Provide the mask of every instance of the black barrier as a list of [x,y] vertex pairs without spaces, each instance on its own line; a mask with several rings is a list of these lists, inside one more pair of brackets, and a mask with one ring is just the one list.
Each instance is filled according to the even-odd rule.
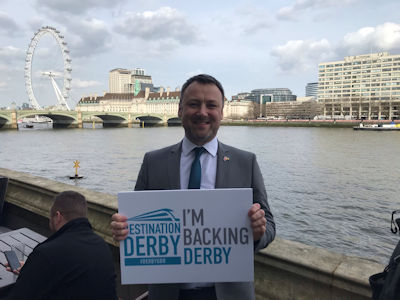
[[3,209],[5,198],[8,182],[8,178],[6,177],[1,177],[0,175],[0,219],[1,221],[2,212],[3,214]]

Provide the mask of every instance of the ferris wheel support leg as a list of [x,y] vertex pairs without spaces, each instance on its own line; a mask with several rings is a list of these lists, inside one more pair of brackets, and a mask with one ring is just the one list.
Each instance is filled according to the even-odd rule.
[[66,110],[70,110],[70,109],[61,92],[55,80],[54,81],[54,77],[50,76],[54,91],[55,91],[59,105],[60,104],[63,108],[64,106],[68,109]]

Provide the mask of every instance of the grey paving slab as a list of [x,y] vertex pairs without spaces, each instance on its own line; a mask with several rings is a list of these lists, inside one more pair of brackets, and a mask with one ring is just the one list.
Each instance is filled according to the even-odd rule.
[[18,233],[12,234],[11,237],[28,246],[32,249],[38,244],[38,242],[23,234],[19,232]]
[[3,242],[0,241],[0,252],[2,252],[7,251],[11,249],[11,247]]
[[38,234],[38,233],[31,230],[27,228],[21,228],[23,229],[19,229],[19,232],[24,235],[37,242],[37,243],[41,243],[45,241],[47,238],[45,236]]
[[21,228],[21,229],[0,233],[0,289],[14,283],[18,276],[6,271],[5,267],[4,267],[7,261],[4,255],[4,251],[10,250],[10,246],[16,244],[21,243],[25,244],[24,251],[25,258],[32,252],[34,247],[38,244],[46,240],[47,238],[27,228]]

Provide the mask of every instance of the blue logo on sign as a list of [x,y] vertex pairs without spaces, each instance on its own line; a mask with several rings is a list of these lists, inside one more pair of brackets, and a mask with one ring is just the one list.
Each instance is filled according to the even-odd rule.
[[124,242],[125,266],[150,265],[172,265],[181,264],[181,258],[178,254],[178,245],[180,238],[181,228],[180,219],[174,216],[172,209],[164,208],[144,213],[130,218],[129,217],[128,222],[129,235]]
[[179,218],[177,218],[172,214],[173,210],[165,208],[163,209],[156,210],[139,215],[128,219],[128,221],[164,221],[179,222]]

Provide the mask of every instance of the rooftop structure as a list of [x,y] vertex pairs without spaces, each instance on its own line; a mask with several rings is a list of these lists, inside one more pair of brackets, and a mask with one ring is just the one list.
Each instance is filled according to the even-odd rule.
[[146,87],[153,88],[152,79],[150,75],[145,75],[145,70],[138,68],[131,70],[120,68],[110,70],[109,75],[109,92],[112,93],[136,93],[136,94],[140,91],[144,91]]

